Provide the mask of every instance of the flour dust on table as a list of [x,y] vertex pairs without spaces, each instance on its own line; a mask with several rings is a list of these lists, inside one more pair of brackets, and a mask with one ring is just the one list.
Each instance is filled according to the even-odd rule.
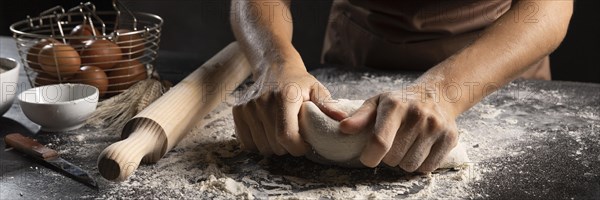
[[[281,156],[263,157],[257,154],[242,151],[235,137],[231,108],[240,94],[236,93],[202,120],[179,144],[155,164],[143,165],[127,180],[121,183],[114,183],[102,179],[97,170],[95,161],[101,150],[119,139],[119,133],[106,133],[104,129],[84,128],[74,132],[48,135],[40,135],[39,139],[60,152],[62,156],[90,172],[97,178],[101,189],[99,193],[92,193],[78,197],[107,199],[130,198],[158,199],[170,198],[201,199],[205,198],[226,199],[257,199],[275,198],[290,199],[329,198],[334,199],[365,198],[386,199],[393,198],[426,199],[493,198],[501,199],[512,198],[528,199],[541,196],[573,197],[595,191],[600,179],[600,147],[598,143],[600,137],[599,96],[585,97],[574,92],[577,85],[566,85],[558,90],[538,90],[544,82],[528,82],[516,81],[485,99],[457,119],[461,140],[471,160],[468,167],[460,170],[444,169],[427,176],[408,174],[396,167],[351,168],[320,164],[303,157]],[[311,72],[329,88],[334,98],[357,99],[366,99],[381,92],[395,90],[415,79],[417,75],[364,72],[349,72],[338,70],[325,69]],[[589,94],[600,94],[600,90],[591,90]],[[64,177],[56,175],[52,180]],[[579,106],[568,106],[573,103]]]
[[[202,120],[197,127],[157,164],[141,166],[132,177],[120,184],[105,182],[108,189],[106,197],[124,194],[131,196],[147,195],[156,197],[189,198],[225,198],[260,199],[277,197],[290,198],[403,198],[467,197],[466,188],[476,174],[466,169],[444,169],[429,175],[418,175],[407,173],[396,167],[381,166],[374,168],[351,168],[314,162],[304,157],[280,156],[264,157],[255,153],[249,153],[241,150],[235,136],[235,132],[231,109],[235,101],[233,97]],[[362,103],[357,101],[348,109],[354,109]],[[351,155],[342,157],[354,157],[355,153]],[[365,144],[358,144],[357,148]],[[241,96],[235,93],[234,97]]]

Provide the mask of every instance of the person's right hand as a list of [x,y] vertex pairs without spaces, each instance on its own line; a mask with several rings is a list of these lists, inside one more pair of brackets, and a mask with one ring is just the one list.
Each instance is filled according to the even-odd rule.
[[304,140],[299,133],[298,114],[301,106],[304,101],[312,101],[325,113],[329,116],[337,120],[341,120],[348,116],[346,113],[335,108],[328,90],[315,78],[307,72],[303,65],[301,67],[284,65],[280,67],[275,67],[270,69],[259,77],[254,86],[250,88],[249,94],[244,102],[233,107],[233,113],[236,129],[236,135],[241,144],[243,149],[251,151],[259,150],[262,155],[269,155],[273,154],[282,155],[289,153],[294,156],[300,156],[305,154],[310,147]]

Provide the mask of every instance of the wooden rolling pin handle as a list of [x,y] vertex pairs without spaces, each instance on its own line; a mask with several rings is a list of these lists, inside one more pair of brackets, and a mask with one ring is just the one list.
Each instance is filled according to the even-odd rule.
[[159,125],[149,120],[140,120],[136,125],[137,129],[132,132],[127,139],[114,143],[102,151],[99,157],[98,164],[98,168],[102,176],[108,180],[119,181],[124,181],[137,169],[141,161],[155,161],[159,159],[161,155],[154,150],[157,146],[161,146],[166,149],[166,138],[162,129]]
[[227,88],[235,88],[251,74],[251,68],[243,53],[235,41],[226,47],[185,78],[161,97],[131,119],[122,131],[123,141],[114,144],[105,149],[98,158],[98,169],[103,177],[109,180],[118,181],[123,181],[135,171],[141,161],[148,163],[157,162],[167,151],[171,149],[189,133],[192,128],[217,106],[223,102],[223,98],[236,89],[222,91],[223,86]]

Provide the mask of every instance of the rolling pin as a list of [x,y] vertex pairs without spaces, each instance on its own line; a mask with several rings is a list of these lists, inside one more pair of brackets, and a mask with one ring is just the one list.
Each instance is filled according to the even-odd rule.
[[128,121],[122,131],[122,140],[111,145],[104,149],[99,156],[97,165],[100,173],[104,178],[114,181],[122,181],[127,179],[137,168],[141,162],[148,163],[155,163],[177,144],[181,139],[185,137],[196,124],[217,106],[250,75],[251,69],[249,64],[237,43],[233,42],[214,56],[141,112]]

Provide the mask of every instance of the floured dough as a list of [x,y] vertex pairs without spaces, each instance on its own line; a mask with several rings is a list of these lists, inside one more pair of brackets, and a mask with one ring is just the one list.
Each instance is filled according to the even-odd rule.
[[[347,167],[361,167],[362,165],[359,160],[360,155],[364,147],[368,141],[371,129],[367,129],[359,134],[350,135],[341,133],[338,128],[339,122],[331,118],[325,114],[312,102],[304,102],[300,111],[299,118],[300,132],[302,136],[312,147],[314,151],[307,154],[307,158],[319,163],[330,164],[334,164]],[[449,154],[442,163],[439,168],[454,168],[463,165],[469,161],[464,144],[459,143]],[[340,99],[338,102],[338,107],[349,114],[351,114],[363,104],[364,100],[350,100]]]

